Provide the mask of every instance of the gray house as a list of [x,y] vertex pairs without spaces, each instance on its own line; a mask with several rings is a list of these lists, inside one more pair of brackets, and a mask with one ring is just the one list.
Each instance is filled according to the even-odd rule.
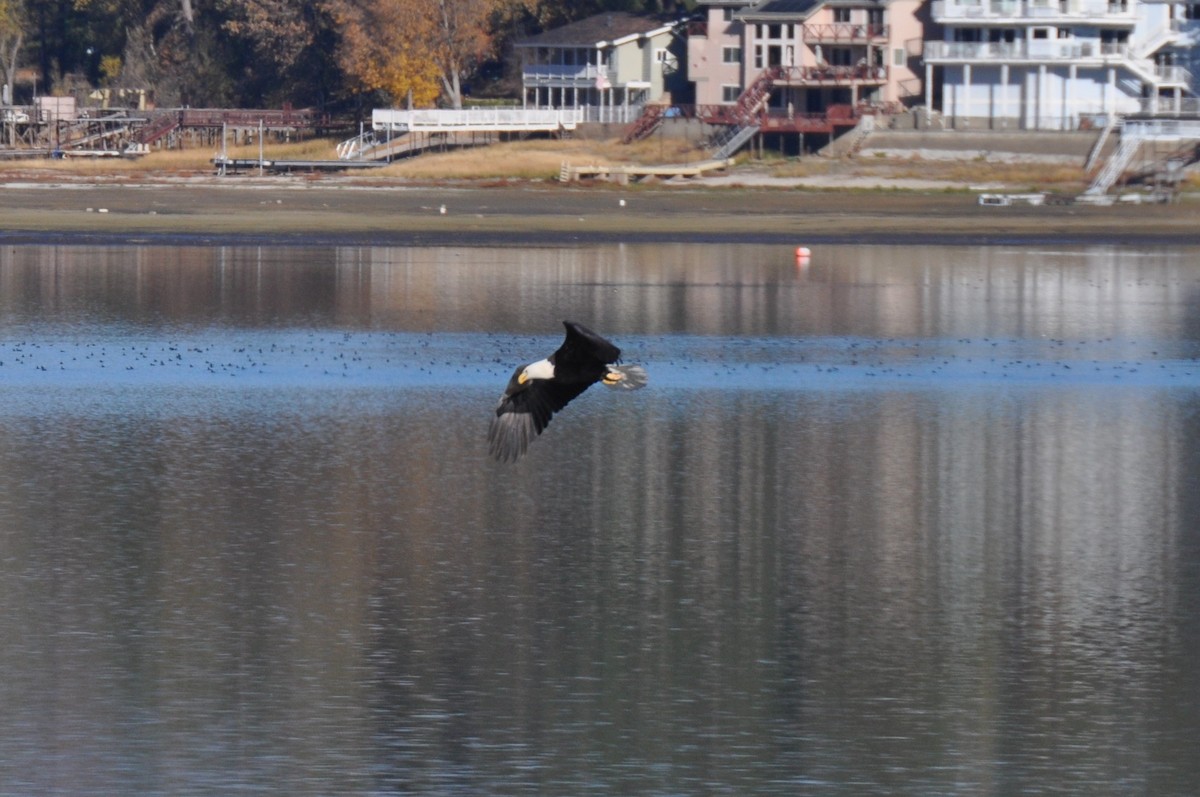
[[588,121],[625,122],[635,117],[646,102],[659,101],[674,86],[685,45],[676,35],[677,22],[619,12],[598,15],[548,31],[514,44],[521,63],[524,105],[528,108],[575,108],[584,110]]

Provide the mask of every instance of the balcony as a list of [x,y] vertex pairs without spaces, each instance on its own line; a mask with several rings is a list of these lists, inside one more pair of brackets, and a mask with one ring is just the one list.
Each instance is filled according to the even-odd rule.
[[989,23],[1010,25],[1017,24],[1088,24],[1110,27],[1132,26],[1136,21],[1135,2],[1124,4],[1098,0],[936,0],[932,5],[933,20],[938,24]]
[[1090,41],[1021,40],[1013,42],[954,42],[932,41],[924,44],[924,61],[934,64],[957,64],[974,63],[978,64],[1051,63],[1069,64],[1073,63],[1093,65],[1124,60],[1131,57],[1128,44],[1106,43]]
[[870,66],[866,65],[844,66],[825,65],[812,67],[802,66],[787,66],[775,67],[772,73],[772,80],[775,85],[792,86],[839,86],[852,84],[869,85],[880,85],[887,82],[887,69],[882,66]]
[[1157,77],[1157,84],[1159,88],[1168,88],[1175,87],[1186,89],[1190,87],[1192,83],[1192,76],[1189,70],[1180,66],[1158,66],[1155,70]]
[[888,25],[872,24],[830,23],[832,24],[807,24],[803,26],[803,40],[806,42],[828,44],[849,43],[867,43],[880,40],[886,40],[888,36]]
[[605,66],[587,65],[541,64],[525,64],[522,69],[522,79],[524,87],[544,86],[586,88],[608,85],[615,85],[616,71]]

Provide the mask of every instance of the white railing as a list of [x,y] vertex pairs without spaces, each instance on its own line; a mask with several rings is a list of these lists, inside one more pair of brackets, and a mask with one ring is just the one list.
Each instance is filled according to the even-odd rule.
[[642,102],[635,105],[585,106],[577,109],[584,113],[584,121],[592,123],[605,123],[628,124],[633,122],[640,114],[643,107]]
[[375,109],[372,113],[372,129],[376,131],[390,131],[398,133],[417,132],[446,132],[459,130],[516,131],[542,131],[564,129],[572,129],[583,120],[583,112],[578,109],[477,108],[458,110],[427,109],[409,110]]
[[1123,44],[1082,41],[1020,40],[1012,42],[957,42],[929,41],[924,44],[924,57],[926,61],[941,60],[1007,62],[1019,60],[1068,62],[1072,61],[1126,59],[1129,55],[1128,45]]
[[342,142],[336,145],[335,150],[339,160],[356,160],[362,158],[364,153],[377,143],[373,133],[368,131],[351,139]]
[[1163,117],[1158,117],[1144,119],[1136,119],[1124,118],[1123,123],[1123,135],[1137,136],[1143,139],[1155,139],[1165,141],[1192,140],[1200,140],[1200,120],[1192,119]]
[[524,85],[530,85],[567,82],[581,84],[594,84],[598,81],[606,81],[611,84],[616,82],[616,72],[604,66],[588,65],[558,65],[526,64],[522,70],[522,78]]
[[1186,87],[1191,85],[1192,80],[1192,76],[1189,70],[1184,67],[1178,66],[1159,66],[1155,69],[1160,84],[1175,84]]
[[[625,105],[586,105],[571,109],[580,115],[580,123],[601,123],[626,124],[631,123],[639,117],[644,107],[644,103],[639,102]],[[530,106],[531,110],[536,106]]]
[[1135,2],[1131,1],[1124,6],[1104,0],[1069,0],[1065,3],[1042,0],[936,0],[932,5],[932,14],[935,22],[946,22],[991,19],[1017,22],[1026,21],[1049,22],[1059,20],[1078,23],[1090,21],[1111,23],[1114,19],[1128,21],[1131,25],[1136,21]]
[[1024,61],[1039,63],[1083,63],[1115,65],[1126,69],[1145,85],[1161,88],[1180,87],[1191,87],[1193,78],[1189,70],[1181,66],[1159,66],[1149,59],[1134,57],[1134,48],[1127,44],[1088,42],[1024,41],[1013,42],[925,42],[925,61],[972,62],[994,64],[1011,64]]
[[1140,100],[1140,108],[1138,112],[1144,115],[1161,116],[1200,116],[1200,98],[1192,97],[1169,98],[1165,97],[1153,97]]

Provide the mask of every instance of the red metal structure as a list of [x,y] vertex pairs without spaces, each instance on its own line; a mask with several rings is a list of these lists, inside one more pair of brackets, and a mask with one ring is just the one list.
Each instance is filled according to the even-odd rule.
[[229,109],[180,109],[159,113],[137,131],[135,141],[140,144],[147,145],[155,143],[179,128],[220,128],[224,126],[247,129],[258,128],[271,131],[284,130],[314,129],[318,123],[318,115],[310,109],[271,109],[251,110]]
[[[866,65],[846,66],[823,65],[819,66],[775,66],[763,70],[732,104],[685,106],[672,106],[672,115],[694,118],[707,123],[741,128],[752,127],[770,133],[820,133],[833,135],[836,129],[854,127],[863,114],[882,110],[875,106],[844,104],[834,104],[819,112],[803,112],[769,107],[770,94],[778,87],[800,86],[807,87],[840,87],[852,85],[878,85],[886,81],[886,70]],[[623,141],[629,143],[650,135],[668,115],[663,105],[647,105],[640,116],[626,130]]]

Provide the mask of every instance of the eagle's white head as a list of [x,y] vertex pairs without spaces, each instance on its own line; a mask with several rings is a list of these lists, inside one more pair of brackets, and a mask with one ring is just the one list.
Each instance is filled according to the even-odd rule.
[[548,359],[543,359],[528,365],[523,369],[518,377],[518,383],[523,385],[534,379],[543,380],[553,379],[555,374],[554,364]]

